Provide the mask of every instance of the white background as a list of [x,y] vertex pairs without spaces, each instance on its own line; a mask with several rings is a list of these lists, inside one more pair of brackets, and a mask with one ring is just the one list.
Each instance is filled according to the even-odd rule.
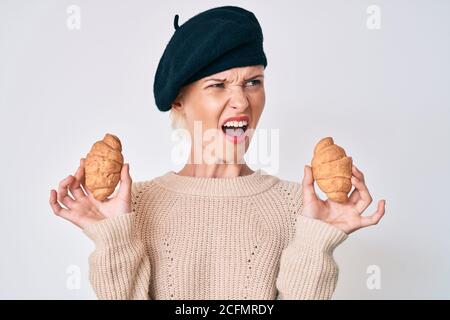
[[[53,214],[48,204],[50,188],[56,189],[60,180],[75,172],[81,157],[85,156],[92,144],[107,132],[118,134],[124,146],[124,155],[134,181],[147,180],[182,166],[170,157],[173,146],[168,114],[157,111],[153,95],[153,77],[164,48],[174,31],[173,16],[180,14],[180,25],[195,14],[216,6],[229,4],[238,5],[254,12],[262,27],[268,64],[266,71],[266,105],[258,128],[281,130],[277,169],[271,172],[281,178],[300,182],[303,177],[303,166],[310,162],[315,143],[322,137],[333,136],[336,143],[344,148],[364,174],[374,201],[366,212],[373,214],[379,199],[387,199],[386,214],[380,225],[353,233],[334,253],[341,271],[334,299],[384,299],[450,298],[450,212],[447,201],[449,197],[450,77],[450,2],[446,1],[233,1],[32,1],[0,0],[0,135],[2,180],[0,196],[0,299],[96,299],[88,281],[87,258],[94,248],[93,243],[76,227]],[[81,30],[70,30],[66,24],[70,4],[81,8]],[[381,11],[381,29],[370,30],[367,26],[369,5],[378,5]],[[367,285],[368,267],[379,266],[381,289],[370,290]],[[72,288],[66,284],[75,276],[70,266],[80,271],[80,287]]]

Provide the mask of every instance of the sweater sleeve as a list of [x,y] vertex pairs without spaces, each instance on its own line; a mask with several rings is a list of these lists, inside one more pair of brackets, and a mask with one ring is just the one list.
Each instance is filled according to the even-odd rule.
[[337,283],[339,270],[333,256],[333,250],[349,236],[346,233],[335,227],[320,220],[306,217],[302,215],[302,210],[301,185],[297,185],[290,191],[294,194],[300,195],[300,197],[296,197],[297,203],[290,204],[290,208],[293,208],[296,217],[295,230],[295,234],[292,241],[283,251],[280,258],[280,266],[276,284],[278,292],[278,299],[331,299]]
[[[110,218],[105,219],[87,226],[83,231],[86,235],[94,241],[95,249],[89,257],[89,280],[94,291],[99,299],[104,300],[149,300],[150,263],[142,238],[137,231],[137,213],[133,212]],[[132,203],[135,203],[135,193],[136,187],[133,182]]]

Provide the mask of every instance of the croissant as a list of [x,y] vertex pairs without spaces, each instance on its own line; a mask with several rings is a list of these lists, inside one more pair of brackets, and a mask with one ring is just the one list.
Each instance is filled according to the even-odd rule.
[[335,144],[332,137],[327,137],[320,140],[315,146],[313,158],[311,163],[313,178],[317,183],[319,187],[327,196],[331,200],[336,202],[343,203],[349,200],[347,196],[352,187],[351,179],[352,175],[352,159],[346,156],[346,154],[343,148]]
[[122,146],[118,137],[114,135],[107,133],[102,140],[95,142],[88,154],[87,154],[85,162],[85,185],[93,194],[95,199],[102,201],[113,193],[120,179],[120,175],[124,160],[122,153]]

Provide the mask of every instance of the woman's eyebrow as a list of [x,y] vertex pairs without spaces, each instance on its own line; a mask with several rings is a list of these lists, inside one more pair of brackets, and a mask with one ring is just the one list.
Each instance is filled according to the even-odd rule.
[[211,81],[221,81],[222,82],[226,80],[227,79],[223,79],[211,78],[207,78],[209,79],[205,79],[204,82]]
[[260,75],[256,75],[252,77],[245,80],[246,81],[254,79],[260,77],[264,77],[264,75],[262,74],[258,74]]
[[[211,81],[218,81],[223,82],[227,79],[225,79],[210,78],[206,79],[205,78],[204,82]],[[260,74],[244,80],[246,81],[250,80],[260,77],[264,77],[264,75]]]

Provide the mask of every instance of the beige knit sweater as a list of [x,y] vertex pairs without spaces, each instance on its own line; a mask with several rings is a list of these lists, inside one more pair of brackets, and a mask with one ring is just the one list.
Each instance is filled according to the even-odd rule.
[[260,169],[250,175],[227,178],[210,178],[181,176],[172,171],[151,180],[135,182],[132,187],[132,212],[93,223],[84,229],[84,233],[94,241],[95,249],[89,258],[89,279],[98,299],[330,299],[338,280],[338,268],[333,257],[333,249],[347,238],[347,234],[335,227],[319,220],[308,218],[302,215],[302,184],[280,179]]

